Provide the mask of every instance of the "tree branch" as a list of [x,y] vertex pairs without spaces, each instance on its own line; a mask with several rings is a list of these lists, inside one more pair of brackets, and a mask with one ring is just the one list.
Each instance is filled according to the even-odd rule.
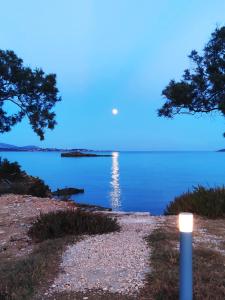
[[6,99],[2,101],[9,101],[13,103],[19,107],[23,112],[27,114],[25,109],[23,108],[21,104],[17,103],[15,100],[11,99]]

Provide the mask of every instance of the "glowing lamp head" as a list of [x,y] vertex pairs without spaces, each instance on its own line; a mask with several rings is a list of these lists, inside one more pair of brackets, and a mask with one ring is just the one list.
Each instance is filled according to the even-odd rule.
[[182,232],[191,233],[193,230],[193,214],[191,213],[180,213],[179,216],[179,231]]
[[112,114],[115,115],[119,114],[118,113],[118,109],[114,108],[112,110]]

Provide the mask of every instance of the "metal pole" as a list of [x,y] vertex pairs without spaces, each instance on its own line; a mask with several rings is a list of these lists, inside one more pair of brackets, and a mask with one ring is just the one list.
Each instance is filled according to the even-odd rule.
[[193,282],[192,276],[193,278],[192,271],[192,243],[193,221],[193,214],[189,213],[180,213],[179,216],[179,220],[180,242],[180,295],[180,300],[192,300],[193,298],[193,286],[192,280]]
[[192,300],[193,298],[193,290],[192,259],[192,232],[180,232],[180,300]]

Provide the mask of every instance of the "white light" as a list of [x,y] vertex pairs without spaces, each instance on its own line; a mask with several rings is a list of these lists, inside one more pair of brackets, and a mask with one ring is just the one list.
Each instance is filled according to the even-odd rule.
[[192,232],[193,230],[193,214],[191,213],[180,213],[179,216],[179,228],[180,232]]
[[112,110],[112,114],[115,115],[119,114],[118,113],[118,109],[114,108]]
[[119,153],[117,152],[112,152],[112,156],[114,157],[118,157],[119,155]]
[[112,188],[112,190],[110,194],[111,198],[111,207],[114,209],[112,210],[117,210],[119,209],[121,205],[120,194],[121,194],[120,187],[120,181],[119,158],[119,153],[117,152],[113,152],[112,155],[112,166],[111,171],[112,179],[110,183]]

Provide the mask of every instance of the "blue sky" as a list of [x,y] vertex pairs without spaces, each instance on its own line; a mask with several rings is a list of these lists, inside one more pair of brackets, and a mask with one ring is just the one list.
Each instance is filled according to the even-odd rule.
[[[179,79],[184,69],[191,66],[187,56],[193,48],[201,51],[216,26],[225,25],[225,0],[163,0],[159,1],[145,0],[47,0],[32,1],[28,0],[12,1],[1,1],[0,20],[0,49],[13,49],[23,60],[25,64],[34,67],[42,67],[45,72],[56,73],[62,102],[56,105],[57,120],[58,124],[54,131],[48,131],[44,142],[40,142],[29,126],[26,119],[9,133],[0,136],[0,142],[22,145],[34,144],[45,147],[80,147],[96,149],[141,150],[212,150],[225,147],[225,139],[221,136],[225,130],[224,120],[219,117],[179,116],[172,120],[157,117],[156,111],[163,103],[161,92],[171,79]],[[113,107],[119,108],[119,113],[116,117],[110,113]]]

